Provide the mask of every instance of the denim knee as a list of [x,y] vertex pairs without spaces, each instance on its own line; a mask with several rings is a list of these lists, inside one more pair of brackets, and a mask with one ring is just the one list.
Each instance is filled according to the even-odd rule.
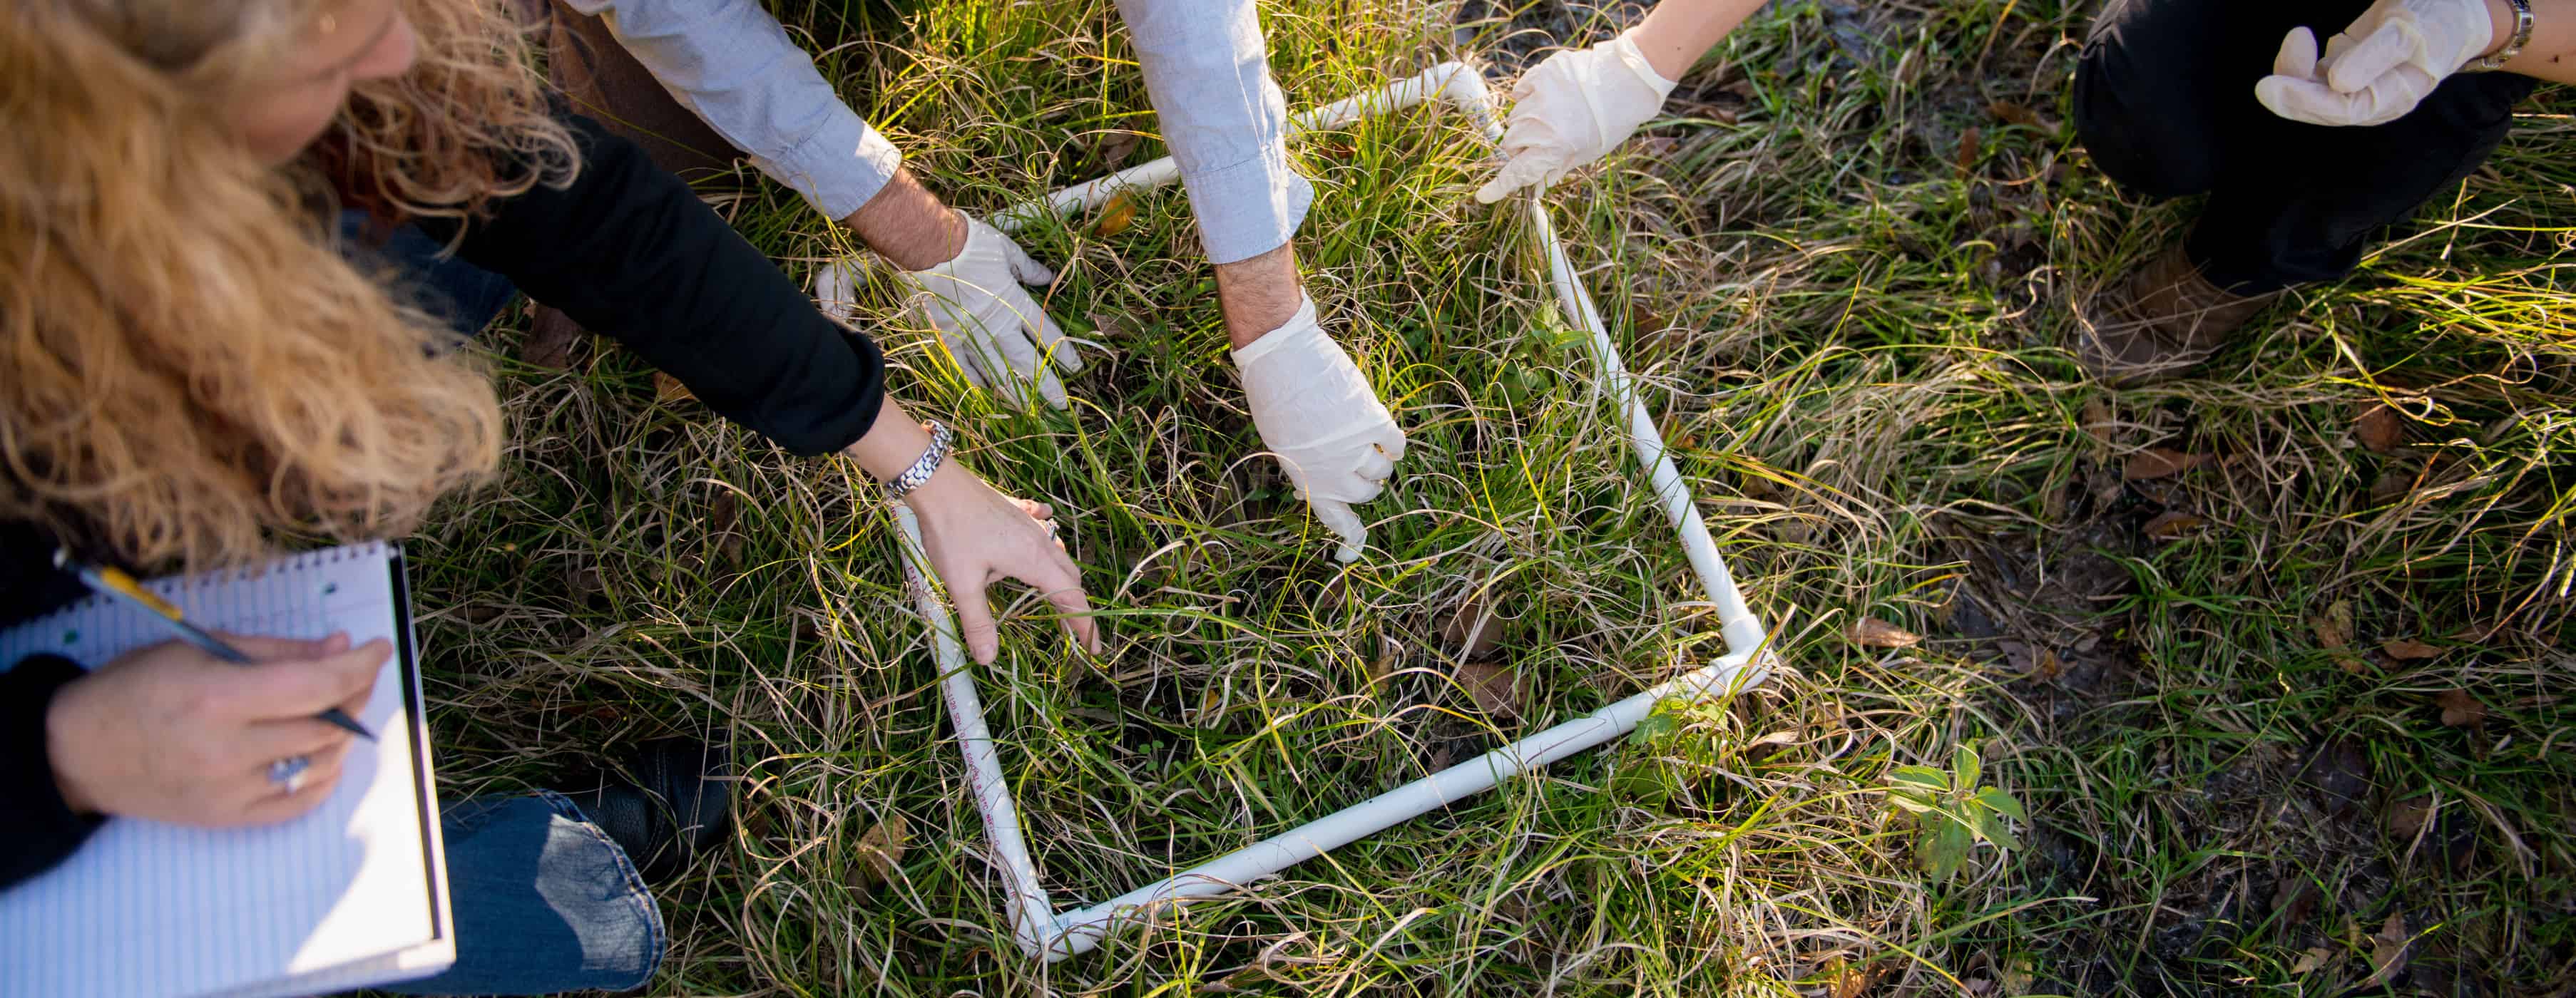
[[656,904],[626,854],[562,795],[543,792],[527,796],[471,798],[448,807],[442,816],[457,950],[456,964],[438,976],[384,988],[406,994],[546,994],[582,990],[624,991],[640,987],[652,978],[666,946],[665,928]]

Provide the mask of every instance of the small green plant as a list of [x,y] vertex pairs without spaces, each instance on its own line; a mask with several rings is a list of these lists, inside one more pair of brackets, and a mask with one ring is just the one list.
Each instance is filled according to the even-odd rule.
[[1913,815],[1917,826],[1917,854],[1924,870],[1937,880],[1947,881],[1959,873],[1980,839],[2007,851],[2020,845],[2002,819],[2027,820],[2025,809],[2012,795],[1998,787],[1978,787],[1982,762],[1973,744],[1962,744],[1955,751],[1951,774],[1926,766],[1898,766],[1890,772],[1888,794],[1891,806]]

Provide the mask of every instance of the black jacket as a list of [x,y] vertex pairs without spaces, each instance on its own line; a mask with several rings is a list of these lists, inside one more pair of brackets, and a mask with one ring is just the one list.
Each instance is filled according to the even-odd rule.
[[[638,147],[580,116],[568,116],[585,158],[576,180],[562,190],[543,186],[496,204],[490,216],[470,223],[433,219],[416,223],[444,243],[464,228],[459,257],[510,279],[531,296],[555,307],[592,331],[615,338],[679,380],[710,408],[803,456],[837,451],[865,435],[883,403],[884,367],[878,348],[834,324],[764,255],[744,241],[682,181],[654,165]],[[46,655],[14,664],[0,676],[0,890],[50,868],[79,848],[101,821],[73,814],[60,798],[48,756],[44,718],[55,691],[82,673],[74,663]],[[54,541],[26,523],[0,523],[0,625],[16,624],[59,608],[81,595],[79,584],[50,566]]]

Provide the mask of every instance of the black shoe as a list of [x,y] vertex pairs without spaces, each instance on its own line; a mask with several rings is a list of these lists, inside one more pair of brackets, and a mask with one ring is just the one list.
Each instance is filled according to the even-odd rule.
[[590,820],[622,848],[647,882],[660,883],[689,866],[698,856],[715,848],[729,831],[733,785],[738,775],[729,749],[688,738],[666,738],[645,743],[623,761],[624,775],[606,774],[576,782],[566,794]]

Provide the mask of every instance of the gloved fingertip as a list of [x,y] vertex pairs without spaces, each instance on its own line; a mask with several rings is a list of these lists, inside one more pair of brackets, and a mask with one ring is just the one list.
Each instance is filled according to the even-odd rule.
[[2304,26],[2294,28],[2288,33],[2276,58],[2274,72],[2281,76],[2304,79],[2315,76],[2318,59],[2318,44],[2313,31]]
[[1509,183],[1504,178],[1498,177],[1484,184],[1474,195],[1478,202],[1484,204],[1496,203],[1509,195],[1518,185]]
[[1360,547],[1345,543],[1339,547],[1335,555],[1336,561],[1342,564],[1353,564],[1361,558],[1364,550]]

